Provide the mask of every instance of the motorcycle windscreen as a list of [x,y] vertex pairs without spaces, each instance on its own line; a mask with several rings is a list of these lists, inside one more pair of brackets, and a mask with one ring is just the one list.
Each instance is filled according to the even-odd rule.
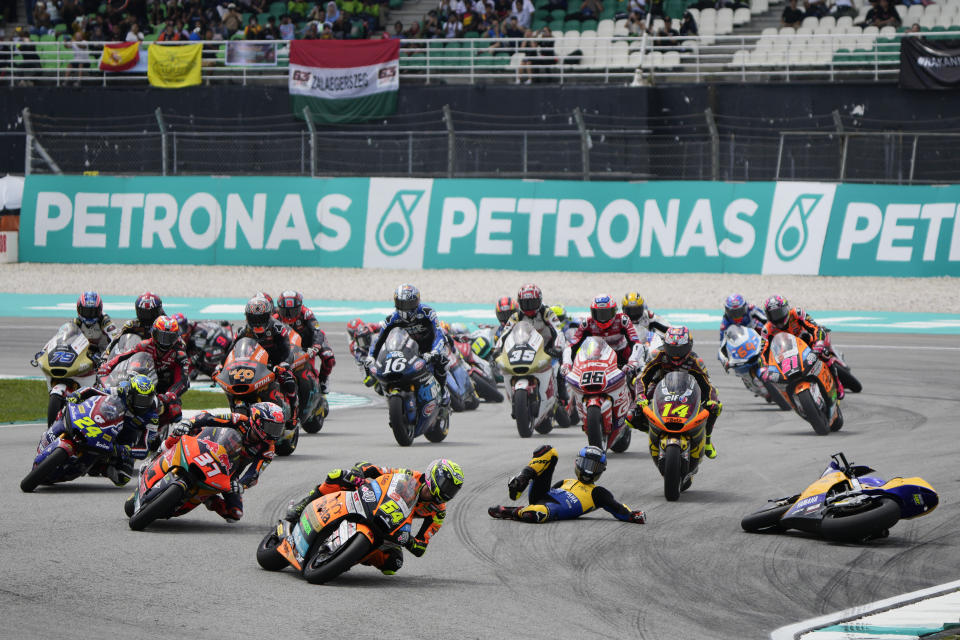
[[760,336],[752,329],[738,325],[732,325],[725,330],[725,337],[727,354],[733,364],[741,364],[746,362],[759,355]]
[[395,326],[390,332],[385,342],[378,355],[378,361],[382,362],[390,352],[400,352],[409,359],[418,355],[419,351],[418,346],[404,329]]
[[535,329],[531,322],[525,320],[520,322],[512,328],[505,341],[504,347],[503,351],[508,351],[510,346],[517,344],[522,345],[527,345],[535,350],[538,349],[543,340],[541,335]]
[[696,416],[699,410],[701,396],[699,386],[693,376],[683,371],[669,372],[664,379],[657,385],[654,396],[654,410],[664,423],[683,423]]
[[796,337],[786,332],[782,332],[775,335],[771,341],[770,348],[770,352],[771,356],[775,361],[780,362],[795,355],[799,355],[799,349]]
[[119,419],[123,419],[125,412],[125,407],[122,400],[114,396],[109,396],[104,399],[95,410],[104,420],[104,422],[108,423]]
[[235,345],[231,353],[234,360],[251,360],[256,359],[258,349],[262,349],[254,338],[241,338]]
[[49,348],[58,345],[68,346],[78,335],[81,335],[79,328],[71,322],[61,325],[56,333],[48,343]]
[[199,432],[196,437],[214,443],[223,447],[228,455],[232,458],[243,448],[243,439],[239,431],[233,428],[227,427],[206,427]]
[[406,505],[408,511],[413,509],[417,502],[420,485],[412,475],[406,474],[395,474],[387,490],[388,496],[393,499]]
[[576,361],[604,361],[608,360],[613,351],[607,342],[594,336],[591,336],[586,338],[578,350],[576,357]]

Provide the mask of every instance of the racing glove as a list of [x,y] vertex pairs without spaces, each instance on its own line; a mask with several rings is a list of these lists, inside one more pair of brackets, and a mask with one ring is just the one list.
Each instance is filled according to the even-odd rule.
[[440,352],[432,351],[428,357],[429,362],[433,365],[435,372],[441,374],[446,371],[447,361],[446,356]]
[[522,494],[528,485],[530,480],[530,473],[526,467],[519,474],[508,481],[508,492],[511,500],[517,500]]
[[720,401],[709,400],[705,405],[708,411],[715,414],[717,416],[721,415],[723,405]]
[[68,403],[75,404],[80,402],[80,399],[77,393],[78,392],[74,392],[65,396],[64,400]]
[[421,557],[427,551],[427,542],[419,538],[414,537],[407,543],[406,548],[416,557]]
[[183,422],[171,428],[169,432],[168,437],[180,437],[186,435],[188,435],[191,429],[191,426],[189,422]]
[[243,493],[245,488],[239,479],[231,479],[231,488],[230,492],[239,495]]
[[644,524],[646,521],[644,512],[640,510],[634,510],[629,515],[629,521],[633,523],[640,524]]
[[644,395],[642,394],[637,397],[636,405],[641,408],[649,406],[649,399]]
[[815,342],[812,346],[812,349],[816,354],[822,358],[826,356],[827,352],[827,347],[824,341],[820,340]]
[[567,363],[563,363],[560,367],[560,374],[565,377],[569,373],[571,369],[571,365]]
[[165,406],[168,406],[177,402],[178,398],[177,394],[173,392],[166,392],[158,396]]
[[545,349],[545,353],[552,358],[556,358],[558,359],[562,357],[562,350],[555,346],[551,346],[550,348]]

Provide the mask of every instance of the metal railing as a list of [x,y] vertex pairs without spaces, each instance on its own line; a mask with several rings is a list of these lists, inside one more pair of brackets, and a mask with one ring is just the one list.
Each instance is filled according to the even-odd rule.
[[[899,66],[899,41],[905,34],[850,33],[798,34],[709,35],[671,39],[637,36],[564,35],[553,39],[553,47],[544,51],[520,49],[524,39],[463,39],[403,40],[400,51],[400,82],[427,83],[439,81],[486,82],[517,82],[529,78],[538,82],[591,82],[643,84],[653,81],[692,81],[717,80],[742,82],[766,79],[789,81],[793,79],[840,81],[852,79],[895,80]],[[146,71],[102,72],[97,68],[103,43],[86,42],[81,70],[70,68],[75,53],[66,42],[3,43],[0,47],[0,84],[115,85],[147,83]],[[226,65],[226,41],[203,42],[202,73],[204,83],[279,84],[287,83],[290,44],[285,41],[258,41],[277,45],[276,66]],[[151,46],[177,45],[142,42],[146,56]]]

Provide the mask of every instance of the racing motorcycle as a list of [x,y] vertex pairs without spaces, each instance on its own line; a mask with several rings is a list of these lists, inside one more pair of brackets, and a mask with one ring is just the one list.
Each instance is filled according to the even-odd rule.
[[652,459],[663,477],[665,498],[669,501],[678,501],[681,492],[689,488],[702,460],[705,443],[705,423],[710,413],[701,406],[701,392],[696,379],[685,371],[675,371],[667,374],[657,385],[651,403],[642,409],[648,425],[649,451]]
[[305,432],[313,434],[318,433],[322,428],[326,417],[329,413],[329,405],[327,399],[320,386],[319,381],[314,375],[308,376],[303,375],[308,368],[313,366],[312,357],[303,349],[300,335],[296,332],[291,332],[290,339],[291,343],[290,352],[290,369],[296,374],[298,385],[309,384],[310,388],[307,393],[301,396],[304,400],[298,409],[301,423]]
[[618,366],[617,355],[605,340],[590,335],[583,341],[565,378],[577,410],[583,421],[583,430],[587,434],[588,444],[605,450],[609,448],[618,453],[626,451],[630,443],[631,433],[626,423],[632,411],[633,403],[627,377]]
[[663,335],[657,331],[648,330],[640,344],[640,359],[643,364],[647,363],[653,358],[655,353],[663,347]]
[[197,323],[186,345],[186,349],[190,362],[190,379],[195,379],[201,374],[212,377],[217,367],[222,365],[227,355],[226,351],[235,338],[233,328],[228,322],[202,321]]
[[901,519],[909,519],[929,514],[939,503],[938,495],[929,483],[918,477],[905,478],[897,477],[887,481],[875,475],[876,471],[870,467],[848,463],[843,453],[836,453],[821,476],[800,494],[771,501],[772,505],[744,517],[741,522],[742,529],[749,532],[766,531],[780,532],[792,529],[819,535],[830,540],[858,542],[887,536],[890,528]]
[[503,382],[503,376],[496,365],[495,359],[493,355],[496,339],[495,333],[493,328],[487,325],[481,325],[477,330],[469,334],[471,350],[477,358],[488,363],[495,382],[499,384]]
[[89,354],[89,342],[77,326],[70,322],[62,325],[54,336],[47,342],[42,351],[36,353],[30,364],[35,367],[40,367],[45,376],[49,393],[47,411],[47,427],[53,424],[64,405],[66,396],[83,386],[87,386],[93,382],[96,368],[96,364]]
[[195,436],[185,435],[179,438],[177,444],[140,468],[137,491],[125,502],[124,509],[129,518],[128,525],[132,530],[142,530],[158,519],[175,517],[185,514],[209,498],[221,492],[229,492],[231,488],[230,474],[235,458],[231,461],[231,455],[242,449],[242,437],[237,430],[228,428],[204,428]]
[[534,429],[543,435],[552,431],[552,419],[557,402],[557,389],[556,385],[558,365],[544,350],[544,339],[529,320],[523,318],[502,338],[502,351],[496,361],[505,378],[505,388],[512,407],[512,416],[516,422],[518,432],[522,438],[531,437]]
[[441,390],[427,362],[421,357],[417,344],[402,327],[394,327],[390,332],[374,363],[370,367],[370,373],[380,384],[388,406],[389,424],[399,446],[410,446],[415,438],[422,434],[431,442],[439,442],[445,439],[449,430],[449,413],[440,404]]
[[329,582],[364,560],[374,551],[401,547],[409,541],[414,510],[418,499],[418,483],[410,474],[398,473],[367,480],[355,490],[327,494],[311,502],[294,525],[283,519],[260,542],[256,555],[258,564],[266,570],[277,571],[291,565],[309,582],[315,584]]
[[480,402],[467,365],[461,357],[459,351],[448,338],[445,342],[445,354],[447,358],[447,371],[446,384],[450,397],[450,408],[456,412],[474,410],[479,407]]
[[772,388],[805,420],[810,424],[818,435],[827,435],[832,431],[838,431],[843,425],[843,418],[838,399],[836,382],[830,369],[803,340],[787,332],[775,334],[771,341],[767,361],[767,376]]
[[224,390],[232,412],[247,414],[249,405],[259,402],[266,401],[275,403],[282,408],[287,421],[283,433],[276,443],[276,453],[280,456],[290,456],[296,448],[299,438],[299,426],[292,423],[291,408],[281,390],[276,370],[268,365],[269,359],[267,351],[253,338],[240,338],[228,355],[221,370],[214,377],[214,381]]
[[[103,475],[103,469],[115,456],[115,445],[120,431],[123,427],[125,410],[122,400],[113,396],[94,396],[83,402],[74,404],[68,403],[53,423],[41,437],[32,469],[21,481],[20,487],[23,492],[31,492],[41,484],[51,484],[71,481],[84,475]],[[134,457],[145,458],[146,450],[134,450]]]
[[781,410],[791,410],[792,406],[776,388],[772,383],[764,381],[760,375],[761,361],[760,352],[761,338],[753,328],[732,324],[725,330],[723,339],[718,350],[718,360],[726,363],[724,369],[727,374],[732,369],[742,382],[746,388],[756,396],[763,398],[768,402],[777,404]]
[[486,401],[499,403],[504,401],[504,397],[496,387],[497,382],[494,372],[494,368],[491,363],[479,356],[473,349],[476,342],[470,339],[454,338],[454,343],[464,364],[469,367],[469,374],[478,395]]

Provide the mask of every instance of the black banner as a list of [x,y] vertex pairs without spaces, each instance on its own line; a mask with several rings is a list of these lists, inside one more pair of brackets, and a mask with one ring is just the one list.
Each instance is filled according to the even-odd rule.
[[899,84],[901,88],[912,89],[953,89],[960,88],[960,40],[936,40],[932,42],[922,37],[912,37],[908,36],[901,39]]

